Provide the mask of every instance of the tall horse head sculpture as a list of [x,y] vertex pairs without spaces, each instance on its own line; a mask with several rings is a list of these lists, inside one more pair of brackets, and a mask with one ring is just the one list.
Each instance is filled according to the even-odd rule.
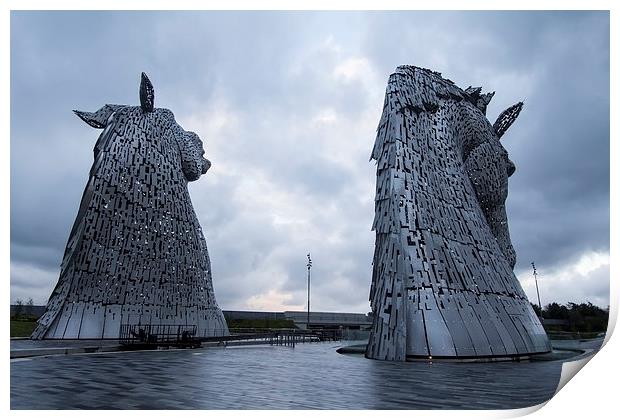
[[122,326],[151,326],[156,325],[195,326],[197,336],[228,335],[228,329],[224,317],[216,302],[212,285],[211,266],[205,238],[193,208],[187,187],[189,181],[196,181],[212,164],[203,157],[205,151],[201,140],[195,133],[184,130],[176,121],[171,110],[154,107],[154,88],[143,72],[140,87],[140,106],[106,105],[95,112],[74,111],[80,118],[92,127],[103,130],[94,147],[94,160],[74,225],[71,231],[61,266],[59,280],[49,299],[46,310],[33,334],[32,338],[118,338]]
[[500,140],[523,108],[521,101],[503,112],[493,126],[484,115],[493,94],[481,94],[481,88],[460,89],[438,73],[412,66],[400,66],[390,77],[371,159],[377,160],[377,183],[373,229],[377,232],[370,299],[375,316],[366,355],[371,358],[393,360],[435,357],[471,358],[512,357],[550,351],[548,339],[513,271],[516,259],[509,233],[505,206],[509,178],[516,170]]

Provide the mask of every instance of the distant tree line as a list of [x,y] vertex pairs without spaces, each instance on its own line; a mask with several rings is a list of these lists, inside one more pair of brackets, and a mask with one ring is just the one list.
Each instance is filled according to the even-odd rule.
[[16,320],[32,320],[32,319],[36,320],[37,317],[34,315],[33,310],[34,303],[32,298],[30,298],[25,302],[21,299],[17,299],[15,302],[15,309],[11,319]]
[[575,332],[602,332],[606,331],[609,317],[609,307],[603,309],[595,305],[590,302],[578,304],[571,302],[565,305],[554,302],[544,306],[542,313],[539,306],[532,303],[532,306],[537,315],[547,320],[553,319],[567,321],[567,325],[545,325],[545,329]]

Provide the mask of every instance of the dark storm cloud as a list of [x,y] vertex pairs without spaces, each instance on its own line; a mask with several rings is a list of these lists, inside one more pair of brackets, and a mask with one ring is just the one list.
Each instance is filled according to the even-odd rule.
[[[525,101],[524,112],[502,140],[518,170],[510,181],[509,197],[507,202],[511,235],[518,257],[518,269],[525,269],[532,260],[538,260],[540,266],[550,270],[588,251],[609,252],[609,13],[558,12],[531,13],[527,12],[495,13],[460,12],[440,14],[430,13],[387,13],[373,21],[368,40],[369,55],[386,73],[402,62],[435,69],[463,87],[482,85],[486,91],[497,91],[487,113],[491,123],[503,109],[520,100]],[[372,37],[373,33],[389,33],[384,37]]]
[[[497,91],[488,112],[491,123],[502,110],[521,99],[526,103],[523,113],[502,140],[518,168],[510,183],[508,206],[511,234],[518,256],[517,274],[526,275],[530,260],[536,260],[541,274],[550,273],[543,295],[561,299],[605,301],[608,288],[608,265],[603,258],[609,251],[609,13],[578,12],[148,12],[12,12],[11,21],[11,299],[30,297],[43,304],[54,286],[65,245],[92,162],[92,148],[99,132],[83,124],[69,110],[95,110],[105,103],[136,104],[140,71],[147,71],[156,88],[156,106],[170,108],[180,124],[204,138],[207,157],[214,163],[208,174],[189,188],[209,245],[216,294],[223,309],[301,309],[305,304],[305,256],[309,249],[314,259],[312,292],[314,309],[366,311],[374,240],[372,231],[375,166],[368,162],[388,75],[401,63],[433,68],[463,87],[482,85],[486,91]],[[582,268],[590,260],[595,265],[590,273]],[[524,286],[531,296],[527,277]]]

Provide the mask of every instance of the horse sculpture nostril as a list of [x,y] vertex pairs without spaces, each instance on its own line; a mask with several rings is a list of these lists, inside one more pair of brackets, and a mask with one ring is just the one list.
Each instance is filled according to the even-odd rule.
[[202,174],[204,175],[209,170],[211,166],[211,162],[207,159],[203,158],[202,167]]
[[509,160],[508,162],[507,169],[507,173],[508,177],[512,176],[516,170],[516,167],[513,162]]

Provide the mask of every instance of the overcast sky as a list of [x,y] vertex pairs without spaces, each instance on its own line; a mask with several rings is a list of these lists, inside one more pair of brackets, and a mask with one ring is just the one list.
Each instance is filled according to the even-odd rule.
[[56,283],[64,249],[92,163],[92,149],[100,132],[81,122],[70,110],[94,111],[106,103],[138,105],[139,72],[146,71],[155,86],[155,106],[170,108],[183,128],[199,133],[213,166],[205,176],[190,185],[190,193],[209,246],[216,297],[223,310],[303,310],[306,306],[306,252],[312,252],[312,310],[367,312],[374,239],[373,233],[375,165],[369,160],[389,74],[401,63],[431,68],[465,88],[471,85],[497,92],[487,111],[491,124],[503,109],[522,99],[526,104],[521,115],[502,140],[518,170],[510,180],[507,204],[510,230],[518,260],[515,271],[531,301],[537,300],[529,262],[536,261],[542,302],[591,302],[606,307],[609,302],[609,13],[603,12],[11,12],[11,300],[33,298],[36,304],[44,304]]

